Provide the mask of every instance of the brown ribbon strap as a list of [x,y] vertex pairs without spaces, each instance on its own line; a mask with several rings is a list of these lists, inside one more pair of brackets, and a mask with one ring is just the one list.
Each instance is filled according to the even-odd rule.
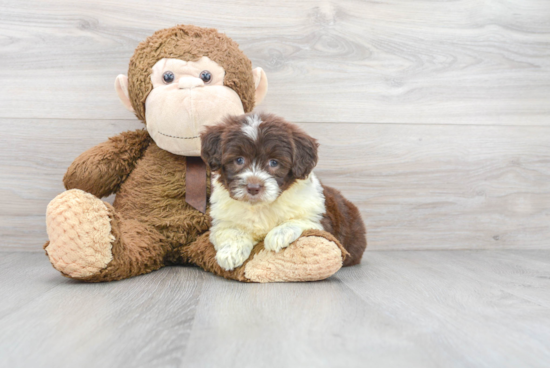
[[185,198],[186,202],[194,208],[203,213],[206,212],[207,191],[206,182],[207,176],[206,165],[200,157],[186,157],[186,193]]

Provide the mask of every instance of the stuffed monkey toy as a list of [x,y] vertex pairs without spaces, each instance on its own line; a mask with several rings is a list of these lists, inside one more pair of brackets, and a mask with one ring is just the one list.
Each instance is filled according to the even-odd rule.
[[[158,31],[138,45],[130,61],[128,76],[119,75],[116,79],[115,88],[123,104],[146,125],[146,129],[121,133],[81,154],[70,166],[63,180],[66,191],[54,198],[48,206],[46,218],[49,241],[43,246],[52,265],[66,277],[88,282],[114,281],[148,273],[167,265],[193,264],[222,277],[247,282],[311,281],[325,279],[340,269],[347,252],[331,234],[316,230],[304,232],[301,237],[285,249],[277,253],[265,250],[262,243],[256,245],[247,261],[241,266],[232,270],[223,270],[215,260],[216,251],[209,241],[209,208],[210,174],[200,156],[200,131],[204,126],[215,124],[227,115],[239,115],[251,111],[264,97],[267,91],[267,77],[261,68],[252,69],[251,63],[234,41],[213,29],[180,25],[175,27]],[[116,197],[112,206],[100,199],[114,193]]]

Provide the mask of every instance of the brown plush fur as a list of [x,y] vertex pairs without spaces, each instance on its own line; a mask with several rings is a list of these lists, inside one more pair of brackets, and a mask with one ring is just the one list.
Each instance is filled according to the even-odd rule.
[[145,101],[153,87],[150,78],[152,68],[156,62],[164,58],[177,58],[188,61],[196,61],[203,56],[207,56],[225,69],[224,85],[232,89],[240,96],[245,112],[250,112],[254,107],[255,86],[251,62],[239,48],[238,44],[225,35],[212,28],[203,28],[190,25],[179,25],[171,28],[159,30],[138,45],[134,54],[130,61],[128,76],[130,98],[137,117],[145,122]]
[[[95,173],[109,173],[108,177],[115,176],[110,170],[120,167],[119,176],[126,168],[133,167],[132,172],[125,175],[126,179],[119,187],[113,206],[106,204],[111,210],[112,216],[111,224],[112,232],[116,239],[113,245],[113,261],[98,275],[83,280],[86,281],[105,281],[125,278],[153,271],[164,265],[164,257],[171,251],[179,246],[188,245],[209,228],[209,217],[194,209],[185,202],[185,157],[172,154],[161,149],[141,131],[123,133],[117,138],[95,147],[81,155],[68,170],[74,172],[74,166],[91,159],[94,164],[94,170],[87,172],[81,172],[79,177],[71,175],[71,181],[64,180],[67,189],[82,189],[94,194],[106,191],[103,183],[95,184]],[[119,148],[117,144],[127,136],[141,136],[142,140],[133,143],[148,144],[140,156],[117,155],[113,154]],[[107,154],[104,160],[100,159],[101,155],[97,151],[100,146]]]
[[335,235],[339,242],[343,244],[349,255],[344,261],[344,266],[351,266],[360,263],[363,254],[367,246],[366,237],[366,230],[359,211],[355,205],[344,198],[338,190],[323,185],[325,199],[326,213],[321,222],[325,231]]
[[117,191],[120,185],[128,176],[133,169],[136,162],[142,156],[144,151],[152,141],[146,130],[139,130],[131,132],[125,132],[109,139],[109,141],[102,143],[90,149],[79,156],[75,159],[68,169],[63,179],[64,184],[66,189],[78,188],[94,195],[100,198],[107,196]]
[[158,254],[164,254],[169,250],[169,245],[164,236],[153,227],[144,224],[132,219],[124,219],[120,214],[116,213],[113,207],[106,203],[111,213],[111,232],[115,237],[115,241],[112,246],[113,259],[106,268],[102,270],[97,274],[85,278],[80,280],[90,282],[94,282],[118,280],[150,272],[159,269],[164,265],[162,259]]

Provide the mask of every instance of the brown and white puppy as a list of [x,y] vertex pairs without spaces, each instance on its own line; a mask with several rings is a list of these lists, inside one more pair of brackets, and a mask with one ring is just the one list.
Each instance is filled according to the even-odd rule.
[[235,117],[229,117],[221,124],[207,127],[201,135],[202,148],[201,153],[203,159],[210,167],[213,173],[210,214],[212,218],[210,239],[217,252],[216,259],[224,269],[230,270],[242,265],[249,256],[254,245],[263,239],[265,249],[278,252],[299,238],[303,231],[310,229],[327,230],[337,237],[351,254],[343,265],[349,265],[358,263],[366,246],[365,230],[357,208],[345,199],[335,189],[323,187],[312,171],[317,163],[317,141],[296,126],[274,115],[262,114],[248,114]]

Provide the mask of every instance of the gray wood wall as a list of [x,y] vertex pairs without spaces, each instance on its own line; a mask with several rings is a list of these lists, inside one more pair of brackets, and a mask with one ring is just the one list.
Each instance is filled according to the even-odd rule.
[[316,173],[327,184],[337,187],[360,207],[368,229],[369,249],[445,249],[550,248],[550,0],[369,1],[351,0],[326,1],[302,0],[234,1],[217,0],[139,1],[2,0],[0,12],[0,249],[39,251],[46,238],[44,219],[46,204],[63,189],[61,179],[66,168],[79,153],[124,130],[140,128],[141,124],[119,103],[112,85],[117,74],[127,72],[128,61],[138,43],[156,30],[181,23],[217,28],[236,40],[255,65],[264,67],[269,79],[269,94],[259,109],[276,113],[298,123],[321,141],[321,160]]

